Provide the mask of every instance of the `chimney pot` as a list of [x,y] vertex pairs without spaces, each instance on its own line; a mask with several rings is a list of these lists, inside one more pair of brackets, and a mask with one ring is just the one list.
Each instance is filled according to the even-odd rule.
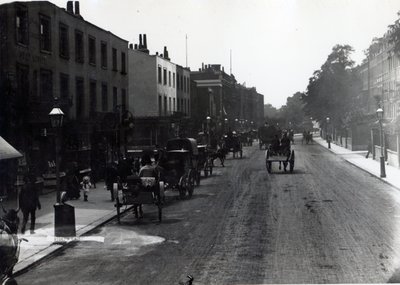
[[75,15],[80,15],[80,5],[79,1],[75,1]]
[[145,33],[143,36],[143,43],[144,49],[147,49],[147,37]]
[[202,63],[202,68],[200,69],[204,70],[204,63]]
[[139,34],[139,49],[141,49],[143,47],[142,42],[142,34]]
[[132,49],[133,49],[133,44],[131,44],[133,43],[129,44],[129,48]]
[[134,47],[135,50],[139,49],[138,48],[138,44],[135,44]]
[[72,13],[74,13],[73,10],[73,1],[67,1],[67,12],[74,14]]

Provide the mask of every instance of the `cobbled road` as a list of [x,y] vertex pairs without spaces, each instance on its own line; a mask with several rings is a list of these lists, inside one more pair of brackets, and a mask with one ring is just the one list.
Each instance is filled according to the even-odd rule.
[[344,161],[341,157],[316,144],[303,146],[299,141],[292,146],[296,153],[296,163],[294,173],[284,173],[274,164],[272,174],[267,173],[264,160],[264,151],[259,150],[257,145],[244,148],[244,158],[234,160],[230,154],[223,169],[217,161],[212,177],[204,178],[191,199],[177,200],[177,193],[168,193],[163,222],[158,225],[156,207],[145,207],[145,218],[137,221],[131,213],[123,217],[121,226],[115,220],[92,232],[89,237],[103,237],[105,241],[81,241],[48,258],[17,278],[18,284],[176,284],[188,274],[194,275],[194,284],[252,284],[275,283],[381,283],[393,280],[396,269],[400,267],[400,191],[386,184]]

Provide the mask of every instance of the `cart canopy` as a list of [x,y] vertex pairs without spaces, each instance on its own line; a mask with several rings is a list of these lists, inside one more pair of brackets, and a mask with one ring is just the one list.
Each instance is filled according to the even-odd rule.
[[176,139],[172,139],[167,142],[166,149],[167,151],[178,150],[185,150],[190,152],[194,155],[198,155],[197,142],[195,139],[191,138],[178,138]]
[[17,158],[22,157],[22,154],[19,152],[5,140],[0,136],[0,160],[10,159],[13,158]]

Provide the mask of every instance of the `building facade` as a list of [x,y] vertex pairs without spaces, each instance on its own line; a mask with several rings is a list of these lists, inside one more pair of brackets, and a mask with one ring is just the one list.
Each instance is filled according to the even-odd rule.
[[[80,12],[79,1],[68,1],[66,10],[46,1],[33,1],[31,2],[14,2],[0,6],[0,36],[2,40],[0,48],[0,93],[2,104],[0,123],[2,134],[20,150],[24,153],[27,164],[40,174],[49,170],[49,162],[54,160],[53,146],[48,114],[56,102],[66,115],[62,135],[62,168],[73,160],[82,168],[90,168],[91,156],[99,157],[99,153],[107,155],[92,145],[94,137],[104,136],[103,147],[116,141],[111,138],[119,119],[115,114],[123,111],[128,104],[128,64],[127,60],[128,50],[128,42],[84,20]],[[115,124],[109,123],[111,117]]]
[[169,138],[179,134],[182,123],[182,119],[187,119],[190,115],[190,96],[189,79],[190,71],[172,62],[169,57],[167,47],[164,47],[163,53],[158,53],[151,55],[147,46],[147,39],[146,35],[139,35],[139,44],[131,45],[129,51],[129,67],[130,71],[129,80],[129,110],[133,115],[135,122],[135,127],[133,131],[131,141],[133,145],[162,145]]

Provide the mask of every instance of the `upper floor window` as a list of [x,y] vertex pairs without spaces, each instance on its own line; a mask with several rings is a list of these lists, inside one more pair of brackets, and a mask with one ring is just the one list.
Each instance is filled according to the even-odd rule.
[[83,118],[85,115],[85,105],[84,86],[84,82],[83,78],[79,77],[77,77],[76,80],[76,117],[79,118]]
[[169,71],[168,74],[168,85],[171,86],[171,71]]
[[49,17],[42,15],[40,15],[40,26],[39,24],[40,30],[40,47],[41,51],[51,52],[51,21]]
[[173,73],[173,88],[175,88],[175,73]]
[[90,36],[89,35],[88,42],[89,60],[89,64],[91,64],[95,65],[96,63],[96,41],[94,37]]
[[75,32],[75,52],[76,62],[84,63],[84,53],[83,38],[83,34],[81,31],[77,30]]
[[178,73],[177,76],[177,89],[180,90],[180,77]]
[[126,54],[123,52],[121,52],[121,72],[122,74],[126,74]]
[[51,70],[41,69],[40,72],[40,94],[42,98],[48,99],[53,98],[53,79]]
[[69,98],[69,76],[68,74],[60,73],[60,95],[61,99],[66,100]]
[[60,23],[59,26],[59,52],[61,57],[65,58],[69,58],[69,44],[68,27],[67,25]]
[[113,110],[116,110],[118,103],[118,98],[117,87],[113,87]]
[[165,85],[167,85],[167,71],[165,67],[163,70],[163,80],[164,78],[163,83]]
[[114,48],[112,48],[112,69],[115,71],[117,71],[117,50]]
[[28,11],[26,7],[21,5],[18,5],[16,9],[16,38],[17,42],[24,45],[28,45]]
[[107,68],[107,43],[105,42],[101,42],[101,65],[103,68]]
[[158,83],[161,84],[162,84],[162,70],[161,66],[158,66]]
[[106,83],[102,83],[101,93],[102,103],[102,111],[105,112],[108,110],[108,88]]

